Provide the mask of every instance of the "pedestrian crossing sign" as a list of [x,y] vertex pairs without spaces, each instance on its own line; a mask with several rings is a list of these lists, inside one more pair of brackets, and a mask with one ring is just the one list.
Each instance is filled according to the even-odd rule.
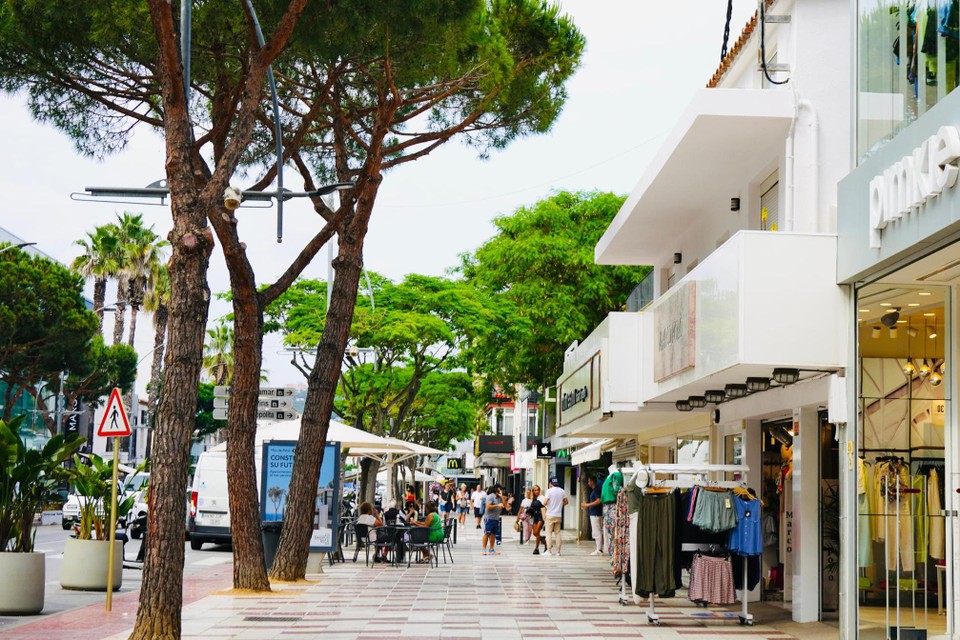
[[113,388],[102,419],[96,434],[102,437],[123,437],[131,435],[131,430],[128,418],[123,407],[119,388]]

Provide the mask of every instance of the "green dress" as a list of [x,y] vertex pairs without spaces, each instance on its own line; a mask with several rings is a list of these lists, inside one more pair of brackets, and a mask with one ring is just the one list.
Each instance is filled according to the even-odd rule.
[[430,520],[429,525],[430,532],[429,541],[432,543],[438,543],[443,541],[444,534],[442,521],[436,512],[430,514]]

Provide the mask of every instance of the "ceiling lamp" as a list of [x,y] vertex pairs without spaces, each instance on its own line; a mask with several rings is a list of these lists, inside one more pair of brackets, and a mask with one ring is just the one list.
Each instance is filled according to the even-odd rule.
[[798,381],[800,372],[799,369],[791,368],[775,368],[773,372],[773,379],[778,383],[784,385],[792,384]]
[[906,362],[902,367],[902,371],[904,375],[912,377],[916,371],[916,369],[911,359],[908,358]]
[[693,408],[688,400],[678,400],[675,404],[677,410],[683,412],[687,412],[692,411],[692,407]]
[[748,377],[746,381],[746,386],[749,392],[762,392],[768,390],[770,385],[770,379],[765,377]]
[[945,375],[945,360],[942,360],[938,367],[937,368],[937,372],[942,375]]
[[873,326],[871,330],[871,338],[876,339],[880,338],[882,329],[880,326]]
[[708,403],[718,404],[724,402],[726,398],[726,394],[724,390],[707,390],[704,395]]
[[921,364],[917,371],[920,378],[925,378],[931,374],[931,369],[926,359],[924,359]]
[[918,336],[919,332],[916,328],[910,327],[909,326],[906,330],[907,335],[912,338],[914,338]]
[[732,399],[745,397],[748,392],[747,385],[741,384],[727,384],[725,387],[725,395]]
[[937,337],[937,333],[936,328],[931,326],[927,326],[926,329],[927,336],[929,339],[933,339]]
[[687,399],[689,403],[692,408],[701,408],[705,407],[707,403],[707,399],[703,396],[691,396]]
[[935,387],[940,385],[944,381],[941,373],[934,371],[930,376],[928,380],[931,385]]
[[889,335],[891,339],[896,339],[898,336],[898,330],[896,326],[890,327],[889,334]]
[[900,317],[899,309],[901,308],[897,307],[892,309],[887,310],[881,319],[881,323],[887,327],[891,327],[896,324]]

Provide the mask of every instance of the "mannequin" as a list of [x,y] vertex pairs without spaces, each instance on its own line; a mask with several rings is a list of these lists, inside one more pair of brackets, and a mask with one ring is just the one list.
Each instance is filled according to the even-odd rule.
[[604,480],[601,491],[601,499],[603,510],[602,520],[603,526],[604,549],[609,557],[613,555],[613,536],[615,509],[617,496],[623,485],[623,476],[616,464],[611,464],[608,468],[609,473],[608,477]]

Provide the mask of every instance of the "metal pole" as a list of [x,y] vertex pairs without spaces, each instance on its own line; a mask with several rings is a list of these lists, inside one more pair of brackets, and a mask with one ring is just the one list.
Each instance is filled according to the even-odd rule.
[[59,377],[59,389],[56,400],[55,420],[56,426],[56,433],[60,435],[63,431],[62,426],[62,419],[64,411],[65,397],[64,399],[63,390],[65,378],[65,372],[61,370]]
[[191,58],[192,0],[181,0],[181,59],[184,76],[184,80],[185,100],[187,113],[189,113],[189,106],[191,67]]
[[118,488],[118,458],[120,441],[120,437],[113,437],[113,457],[111,501],[110,510],[110,520],[107,579],[106,611],[112,611],[113,576],[115,561],[115,555],[114,551],[116,538],[116,527],[117,515],[116,511]]

